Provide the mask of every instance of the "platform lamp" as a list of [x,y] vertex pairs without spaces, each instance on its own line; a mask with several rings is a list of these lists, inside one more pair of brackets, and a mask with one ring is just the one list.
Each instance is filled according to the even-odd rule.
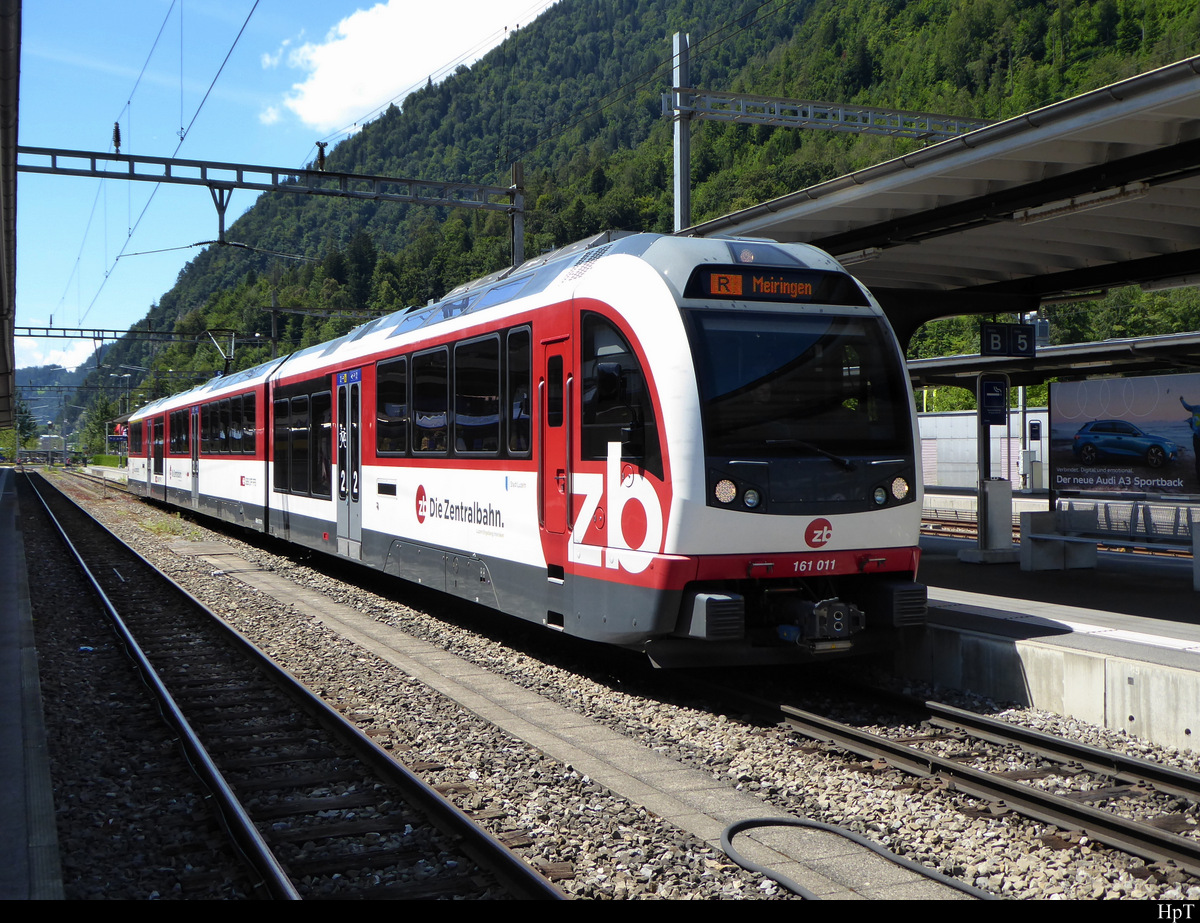
[[118,374],[111,372],[109,377],[124,379],[125,391],[125,409],[123,412],[119,403],[118,410],[119,416],[122,412],[127,413],[131,410],[129,404],[129,393],[131,373]]

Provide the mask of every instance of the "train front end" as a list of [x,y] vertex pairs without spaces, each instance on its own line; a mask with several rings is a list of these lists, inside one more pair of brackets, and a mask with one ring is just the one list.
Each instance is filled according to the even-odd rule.
[[862,286],[828,255],[808,246],[734,240],[708,242],[690,266],[667,256],[659,269],[674,292],[690,363],[668,387],[661,371],[657,382],[670,461],[670,498],[662,548],[664,561],[688,562],[675,570],[690,577],[666,608],[675,610],[670,632],[651,637],[644,649],[661,665],[811,661],[893,647],[899,631],[925,623],[926,589],[916,581],[922,490],[914,406],[901,352],[883,312]]

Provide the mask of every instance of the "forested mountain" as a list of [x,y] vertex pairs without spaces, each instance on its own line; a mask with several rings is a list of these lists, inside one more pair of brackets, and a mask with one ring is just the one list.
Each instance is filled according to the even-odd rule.
[[[507,185],[509,163],[522,161],[526,178],[526,251],[530,254],[609,228],[666,231],[671,228],[671,123],[661,115],[660,97],[670,84],[671,33],[690,32],[696,87],[1002,119],[1193,54],[1200,38],[1200,0],[646,0],[562,0],[475,65],[413,94],[329,152],[328,170]],[[228,327],[263,344],[238,349],[234,367],[246,367],[270,356],[270,304],[316,311],[388,312],[437,297],[458,283],[509,264],[507,219],[489,213],[267,193],[228,230],[229,240],[308,259],[297,260],[231,247],[210,247],[192,261],[146,317],[150,325],[196,335],[197,339],[170,347],[120,341],[105,361],[154,368],[213,370],[223,363],[203,330]],[[702,122],[693,127],[693,219],[701,221],[897,155],[916,142]],[[281,315],[281,352],[338,335],[358,322],[346,318]],[[925,351],[968,343],[973,326],[952,324],[915,341]],[[1200,326],[1200,303],[1191,306],[1154,309],[1190,330]],[[1127,304],[1110,305],[1108,324],[1130,329]],[[1078,315],[1071,336],[1090,336],[1091,311]],[[150,379],[141,394],[165,393],[169,384]]]

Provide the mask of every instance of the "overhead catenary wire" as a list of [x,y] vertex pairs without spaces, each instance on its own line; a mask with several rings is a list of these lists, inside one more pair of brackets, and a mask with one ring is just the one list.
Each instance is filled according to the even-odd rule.
[[183,127],[184,109],[184,19],[183,0],[180,0],[179,34],[180,42],[179,66],[180,70],[180,130],[178,133],[181,143],[185,135]]
[[[261,0],[254,0],[253,4],[209,86],[186,128],[181,129],[179,142],[171,156],[176,156],[183,145],[187,136],[203,108],[244,32]],[[83,322],[100,296],[120,259],[124,256],[133,236],[153,201],[157,191],[161,188],[161,184],[155,184],[145,204],[127,235],[125,243],[107,271],[90,303],[79,319],[79,323]]]
[[190,249],[211,245],[232,247],[299,261],[316,262],[315,258],[256,246],[235,241],[207,240],[185,245],[126,253],[122,254],[123,257],[143,256]]
[[[114,126],[119,126],[121,118],[128,114],[125,135],[126,144],[132,143],[132,102],[175,7],[176,0],[172,0],[144,62],[121,110],[114,121]],[[63,293],[58,302],[60,306],[64,303],[73,278],[77,276],[83,252],[91,227],[96,207],[105,185],[102,179],[98,184],[92,207],[72,270],[65,283]],[[132,233],[132,225],[128,232]],[[116,137],[114,132],[114,142]]]

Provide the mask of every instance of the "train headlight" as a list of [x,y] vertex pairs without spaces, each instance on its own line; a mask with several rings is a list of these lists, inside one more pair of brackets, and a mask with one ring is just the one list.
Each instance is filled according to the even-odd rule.
[[910,488],[908,482],[902,477],[896,477],[891,484],[891,491],[894,498],[898,500],[904,500],[908,495]]
[[737,492],[736,485],[731,480],[723,479],[716,484],[715,489],[715,495],[717,500],[723,504],[729,504],[736,498]]
[[760,493],[755,489],[751,488],[746,490],[743,499],[745,506],[750,509],[758,507],[761,501]]
[[873,493],[873,498],[875,503],[880,506],[884,505],[887,500],[887,491],[882,487],[876,487]]

